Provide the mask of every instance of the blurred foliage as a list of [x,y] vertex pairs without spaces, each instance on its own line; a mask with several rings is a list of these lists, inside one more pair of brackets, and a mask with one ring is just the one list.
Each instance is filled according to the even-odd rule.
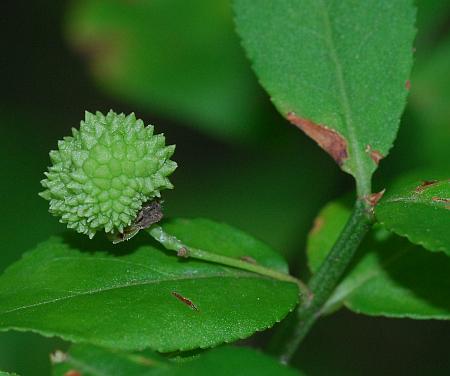
[[263,134],[272,128],[269,120],[273,116],[266,97],[258,86],[234,32],[231,11],[228,0],[207,1],[203,0],[160,0],[146,1],[93,0],[74,2],[68,13],[67,33],[69,41],[87,60],[94,77],[105,90],[132,104],[137,108],[150,109],[206,131],[211,134],[241,141]]
[[[50,234],[64,229],[47,212],[47,204],[37,196],[43,171],[49,162],[47,153],[72,126],[77,126],[85,110],[137,111],[139,116],[166,133],[167,140],[178,145],[174,158],[181,166],[174,175],[175,190],[164,196],[167,216],[205,216],[237,226],[262,239],[281,251],[290,259],[292,268],[305,272],[303,252],[308,229],[316,213],[323,204],[351,187],[351,179],[339,175],[333,161],[299,131],[276,115],[264,93],[259,87],[234,33],[228,1],[193,0],[186,2],[179,0],[77,0],[56,2],[48,0],[39,2],[9,1],[5,12],[6,58],[1,60],[3,92],[0,107],[0,134],[4,140],[0,153],[3,161],[1,199],[3,213],[0,270]],[[295,362],[309,375],[337,375],[419,374],[447,375],[450,368],[445,345],[450,338],[448,323],[387,320],[362,317],[343,311],[322,321],[304,344]],[[448,170],[448,146],[450,142],[450,41],[449,36],[450,4],[447,0],[419,0],[416,64],[411,81],[411,97],[395,146],[388,157],[381,162],[375,185],[382,187],[401,170],[430,165],[440,165]],[[57,347],[65,349],[65,343],[27,333],[0,333],[0,369],[26,375],[48,375],[50,371],[47,353]],[[87,59],[89,71],[80,57],[79,52]],[[244,150],[242,144],[253,145]]]
[[379,172],[381,182],[394,177],[400,171],[421,168],[440,167],[448,171],[450,167],[448,160],[448,146],[450,142],[450,37],[449,29],[450,21],[450,2],[437,0],[419,0],[417,23],[418,32],[415,44],[415,62],[410,82],[411,88],[408,104],[403,119],[398,136],[390,155],[380,163],[384,170]]

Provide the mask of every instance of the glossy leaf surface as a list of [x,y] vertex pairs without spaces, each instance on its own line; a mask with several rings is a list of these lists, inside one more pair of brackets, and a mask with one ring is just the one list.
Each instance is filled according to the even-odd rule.
[[[31,330],[48,336],[55,335],[74,342],[83,342],[131,350],[149,347],[162,352],[209,347],[247,337],[257,331],[266,329],[282,319],[297,304],[298,290],[296,284],[277,281],[255,274],[214,264],[181,259],[149,245],[137,246],[137,239],[123,245],[114,247],[106,242],[90,242],[67,236],[52,238],[25,255],[23,259],[9,267],[0,279],[0,329]],[[286,269],[278,255],[267,253],[259,254],[259,242],[253,248],[242,244],[241,256],[249,256],[268,266],[277,263],[282,270]],[[116,258],[104,252],[112,249],[121,252],[133,252]],[[142,242],[153,243],[149,237],[141,236]],[[231,256],[239,256],[237,251]]]
[[[372,315],[394,317],[406,317],[418,319],[450,319],[450,260],[446,255],[428,252],[421,247],[411,244],[405,239],[397,236],[378,226],[368,236],[362,244],[354,262],[330,299],[327,303],[325,310],[329,312],[343,304],[354,312]],[[308,252],[309,264],[312,271],[316,270],[326,256],[350,215],[350,208],[341,202],[334,202],[327,205],[316,219],[316,225],[309,236],[308,245]]]
[[400,235],[405,236],[412,242],[420,245],[432,251],[443,251],[450,255],[450,179],[438,180],[431,180],[416,181],[405,183],[401,181],[388,190],[375,209],[377,220],[386,227],[391,230]]
[[414,25],[415,11],[411,0],[391,1],[387,0],[355,1],[346,0],[338,1],[283,0],[275,3],[269,0],[260,1],[236,0],[235,5],[237,28],[249,57],[262,84],[269,94],[280,113],[311,137],[334,158],[343,169],[353,175],[362,184],[366,184],[381,158],[387,154],[396,135],[408,88],[407,82],[412,64],[412,44],[415,33]]

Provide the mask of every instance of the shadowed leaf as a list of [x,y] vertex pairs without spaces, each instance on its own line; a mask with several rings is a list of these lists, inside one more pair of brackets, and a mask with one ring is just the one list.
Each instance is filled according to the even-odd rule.
[[242,348],[226,347],[209,351],[188,361],[179,362],[169,361],[148,351],[140,353],[128,353],[83,345],[74,345],[68,354],[58,353],[52,357],[57,360],[54,367],[54,376],[67,376],[69,371],[78,372],[84,376],[111,375],[143,376],[150,375],[162,375],[184,376],[211,375],[224,376],[229,375],[244,376],[270,376],[274,375],[287,376],[301,375],[292,369],[281,365],[276,360],[248,348]]
[[[431,253],[418,246],[411,244],[407,240],[397,236],[378,226],[373,230],[362,244],[356,259],[328,302],[324,311],[329,313],[343,304],[353,311],[370,315],[394,317],[406,317],[418,319],[450,319],[450,260],[447,256],[437,253]],[[350,215],[351,208],[341,202],[332,202],[322,210],[316,221],[322,224],[320,228],[310,234],[308,245],[308,254],[310,269],[315,271],[326,256]]]
[[[277,281],[255,274],[204,262],[180,259],[150,245],[132,248],[139,240],[117,246],[104,242],[80,240],[67,237],[53,237],[25,255],[23,259],[9,267],[0,279],[0,329],[30,330],[49,336],[56,335],[74,342],[83,342],[131,350],[149,347],[162,352],[209,347],[247,337],[257,331],[266,329],[282,319],[297,304],[298,290],[296,284]],[[228,247],[233,248],[232,257],[249,256],[266,266],[273,266],[281,271],[286,270],[286,266],[278,255],[257,241],[238,244],[232,247],[229,240]],[[112,248],[118,252],[134,252],[120,257],[111,256],[104,252]],[[233,230],[227,226],[226,230],[230,235]],[[143,237],[148,243],[153,241],[148,237]],[[238,231],[237,240],[244,236]],[[201,227],[193,230],[201,233]],[[197,233],[200,242],[203,235]]]

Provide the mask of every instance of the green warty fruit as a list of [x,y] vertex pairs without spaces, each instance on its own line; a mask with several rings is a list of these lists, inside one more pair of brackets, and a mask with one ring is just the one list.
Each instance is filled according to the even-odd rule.
[[58,142],[58,150],[49,152],[52,165],[48,169],[45,180],[40,181],[45,190],[39,195],[50,201],[49,211],[69,227],[92,238],[98,230],[103,230],[107,233],[121,232],[132,223],[144,203],[160,196],[160,190],[173,187],[167,177],[176,169],[177,164],[169,159],[173,154],[175,146],[165,146],[165,137],[161,134],[153,135],[153,126],[145,126],[142,120],[137,119],[133,113],[127,116],[110,111],[106,116],[99,112],[95,114],[85,112],[85,120],[81,121],[80,130],[72,128],[72,135]]

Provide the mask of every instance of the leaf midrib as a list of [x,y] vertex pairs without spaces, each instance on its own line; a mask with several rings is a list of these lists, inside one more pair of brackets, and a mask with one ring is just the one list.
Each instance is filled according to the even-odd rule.
[[384,202],[394,204],[401,202],[399,203],[415,204],[419,205],[419,204],[437,208],[441,208],[445,210],[449,210],[444,208],[443,203],[442,203],[438,201],[433,202],[433,200],[429,198],[423,198],[423,199],[416,197],[395,197],[388,199]]
[[346,86],[343,74],[342,65],[334,42],[333,33],[328,8],[324,2],[324,0],[320,0],[320,7],[323,19],[325,34],[324,38],[328,47],[331,59],[335,65],[336,81],[339,91],[339,105],[344,116],[344,126],[346,129],[348,136],[348,142],[354,155],[355,167],[355,178],[357,181],[357,189],[360,190],[359,195],[362,196],[370,194],[370,186],[366,187],[368,184],[363,162],[361,158],[359,145],[353,124],[353,118]]

